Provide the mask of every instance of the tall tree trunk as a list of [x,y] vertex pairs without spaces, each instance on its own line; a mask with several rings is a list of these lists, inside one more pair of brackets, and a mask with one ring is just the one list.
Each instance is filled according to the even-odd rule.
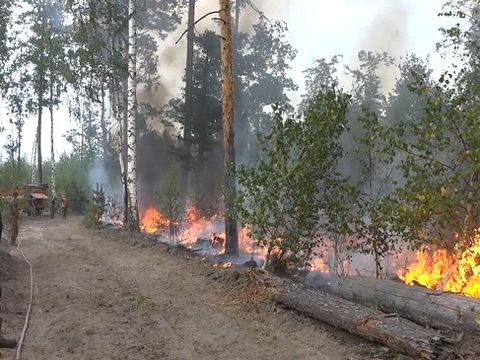
[[117,125],[116,139],[116,143],[118,154],[119,163],[122,186],[122,190],[124,206],[123,221],[124,226],[127,226],[128,218],[128,209],[126,203],[128,206],[128,195],[126,191],[126,171],[124,159],[123,138],[123,130],[124,128],[123,123],[123,119],[118,92],[119,92],[118,88],[113,84],[111,85],[110,96],[111,109],[112,123]]
[[[122,128],[122,143],[123,165],[124,171],[122,181],[124,188],[124,216],[126,220],[125,224],[128,225],[129,209],[129,204],[128,183],[127,179],[128,175],[128,96],[127,83],[126,80],[120,88],[122,92],[118,94],[122,97],[121,107],[122,113],[122,119],[123,123]],[[126,59],[128,64],[128,50]]]
[[53,75],[50,80],[50,100],[49,107],[51,126],[50,132],[51,138],[51,193],[52,199],[56,199],[56,173],[55,169],[56,167],[55,163],[54,140],[54,126],[53,103],[53,96],[54,98],[53,89]]
[[101,93],[101,104],[100,119],[100,123],[102,134],[102,154],[104,161],[106,160],[108,152],[108,133],[105,112],[106,114],[105,101],[105,89],[103,85],[102,84]]
[[240,33],[239,26],[241,13],[245,0],[235,0],[234,17],[232,41],[233,53],[233,74],[235,93],[235,102],[234,113],[236,137],[236,150],[237,162],[242,162],[242,160],[246,158],[248,150],[248,146],[249,126],[248,119],[242,115],[242,100],[243,88],[240,76],[240,69],[239,65],[240,59]]
[[[17,136],[18,140],[17,153],[17,169],[21,168],[20,167],[21,161],[21,149],[22,137],[21,135],[22,131],[22,127],[23,126],[19,125],[17,127]],[[19,121],[21,121],[20,119]]]
[[37,173],[37,168],[36,164],[37,152],[38,143],[37,139],[38,135],[38,129],[37,129],[35,137],[35,140],[32,149],[31,171],[31,182],[34,183],[38,174]]
[[[122,105],[127,105],[123,100],[124,98],[123,93],[122,82],[115,78],[111,80],[110,89],[110,97],[112,122],[117,124],[117,130],[116,139],[118,154],[122,187],[123,203],[124,208],[123,217],[123,225],[128,226],[128,195],[126,177],[126,150],[124,133],[126,133],[125,124],[125,117],[122,110],[123,110],[127,107]],[[122,51],[122,40],[114,35],[111,35],[110,42],[111,53],[113,54],[118,50]]]
[[231,0],[219,0],[220,8],[221,52],[222,93],[223,131],[224,159],[224,193],[225,215],[225,227],[226,233],[225,254],[228,256],[237,256],[239,248],[238,237],[238,226],[236,218],[231,213],[231,196],[236,194],[236,180],[231,172],[235,167],[234,127],[234,92],[232,68],[233,64],[232,34],[231,13]]
[[42,125],[42,121],[43,99],[43,90],[40,88],[38,96],[38,105],[37,128],[37,150],[36,148],[37,154],[37,182],[43,183],[43,177],[42,158],[41,141],[42,137],[42,133],[41,129]]
[[129,229],[132,231],[139,231],[139,220],[137,196],[137,180],[136,157],[136,116],[137,108],[136,85],[136,63],[137,41],[136,10],[136,0],[129,0],[129,42],[128,51],[129,55],[128,68],[128,86],[127,90],[128,96],[128,141],[127,172],[127,179],[129,198]]
[[187,43],[186,64],[186,74],[185,97],[185,107],[184,130],[182,148],[182,169],[180,191],[186,196],[188,192],[188,187],[190,175],[191,147],[193,120],[194,122],[192,109],[193,105],[193,82],[194,36],[195,6],[196,0],[189,0],[188,21]]

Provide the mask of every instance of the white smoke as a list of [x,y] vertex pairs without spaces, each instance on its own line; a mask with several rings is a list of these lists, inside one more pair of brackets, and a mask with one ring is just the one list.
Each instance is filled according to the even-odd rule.
[[112,197],[120,199],[122,198],[121,182],[116,175],[113,180],[109,175],[107,168],[106,168],[104,160],[100,158],[95,158],[94,162],[88,171],[88,179],[90,190],[96,189],[97,185],[102,186],[106,193],[106,196]]
[[[397,61],[407,52],[409,37],[408,33],[409,9],[405,0],[366,0],[365,5],[374,5],[377,14],[367,27],[359,43],[356,51],[350,55],[351,59],[348,62],[352,68],[357,68],[358,62],[357,54],[359,50],[371,51],[375,53],[381,53],[386,52]],[[394,86],[396,79],[399,74],[397,66],[389,66],[387,67],[381,67],[378,72],[381,79],[381,85],[382,91],[386,96]]]
[[[185,12],[180,26],[165,39],[159,46],[159,72],[162,78],[163,87],[160,98],[163,103],[158,105],[162,106],[171,98],[180,96],[180,92],[183,85],[183,77],[186,60],[186,51],[187,39],[185,35],[176,45],[175,43],[187,28],[187,18],[188,14]],[[257,0],[248,2],[246,7],[240,17],[239,28],[241,32],[251,33],[253,29],[252,27],[259,19],[259,13],[268,17],[274,19],[288,13],[288,9],[292,6],[287,0],[280,6],[275,2],[268,0]],[[195,19],[197,20],[206,14],[210,12],[218,10],[219,4],[217,0],[205,0],[196,2]],[[219,25],[212,19],[219,16],[216,13],[200,21],[195,27],[196,33],[201,33],[208,29],[219,33]]]

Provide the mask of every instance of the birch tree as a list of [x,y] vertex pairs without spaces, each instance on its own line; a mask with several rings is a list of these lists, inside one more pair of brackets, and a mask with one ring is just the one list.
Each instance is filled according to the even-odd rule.
[[128,211],[129,215],[128,220],[130,230],[135,231],[139,230],[139,220],[137,196],[137,180],[136,157],[136,116],[137,108],[136,85],[137,28],[136,21],[136,0],[129,0],[129,19],[128,70],[128,82],[127,86],[128,102],[128,135],[127,144],[128,148],[127,157],[127,178],[129,202]]

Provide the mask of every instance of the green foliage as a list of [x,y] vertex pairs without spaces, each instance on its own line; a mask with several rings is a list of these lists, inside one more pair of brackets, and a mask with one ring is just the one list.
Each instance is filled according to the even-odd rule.
[[97,216],[98,216],[99,210],[97,205],[91,202],[86,205],[85,214],[83,218],[83,224],[85,227],[90,229],[97,228],[99,224]]
[[20,163],[14,161],[10,161],[4,162],[0,164],[0,190],[8,189],[17,186],[22,186],[29,182],[30,182],[30,172],[31,170],[26,160],[22,159]]
[[[82,214],[86,212],[86,207],[90,200],[89,190],[90,186],[88,180],[88,171],[90,164],[89,162],[74,154],[68,155],[62,154],[56,164],[56,172],[57,194],[60,196],[65,194],[70,202],[70,206],[72,211]],[[46,173],[45,181],[51,182],[50,175],[50,164],[46,163],[45,167]]]
[[473,239],[474,231],[478,224],[478,211],[480,204],[477,196],[478,188],[478,163],[480,156],[478,121],[480,109],[475,99],[480,93],[462,80],[457,82],[457,90],[442,90],[438,87],[434,88],[419,85],[418,90],[426,99],[425,114],[415,123],[401,123],[395,129],[395,134],[402,134],[407,131],[414,135],[414,141],[403,141],[400,136],[396,136],[396,145],[400,147],[403,157],[399,167],[406,179],[405,186],[397,191],[397,195],[406,206],[406,214],[412,221],[412,226],[415,230],[421,243],[434,243],[451,251],[458,245],[454,234],[459,234],[461,247],[468,246]]
[[159,209],[163,216],[168,221],[167,225],[169,232],[170,241],[173,242],[178,232],[181,221],[183,221],[185,214],[185,205],[181,196],[179,187],[178,174],[175,168],[171,167],[166,176],[159,185],[157,191],[157,200],[159,207]]
[[[307,265],[313,249],[319,243],[319,217],[322,210],[328,216],[334,213],[330,196],[341,192],[337,174],[335,169],[342,154],[342,149],[338,141],[347,126],[346,115],[348,104],[348,96],[336,90],[320,92],[302,116],[296,115],[287,115],[284,108],[275,107],[272,130],[265,135],[259,137],[260,159],[253,165],[240,165],[236,171],[237,180],[240,186],[235,208],[241,221],[249,227],[251,236],[257,241],[258,245],[267,248],[266,268],[272,270],[277,261],[288,266],[293,264],[303,266]],[[339,232],[344,229],[334,229]]]
[[92,190],[91,195],[90,202],[87,203],[85,209],[85,214],[83,222],[87,228],[96,228],[101,225],[101,218],[105,211],[106,207],[106,190],[102,187],[104,186],[97,183],[96,188]]

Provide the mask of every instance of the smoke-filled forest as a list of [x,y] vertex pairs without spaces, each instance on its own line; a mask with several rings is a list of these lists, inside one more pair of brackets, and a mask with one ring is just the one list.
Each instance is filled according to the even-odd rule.
[[[293,104],[288,95],[299,88],[289,74],[298,51],[288,42],[289,24],[269,17],[267,1],[247,0],[228,1],[160,0],[0,0],[0,87],[5,117],[1,134],[5,157],[0,165],[0,189],[7,202],[12,191],[34,183],[47,189],[48,200],[37,214],[51,212],[51,200],[67,196],[72,213],[81,214],[86,228],[121,228],[214,257],[217,264],[227,268],[248,263],[269,273],[292,274],[307,283],[350,300],[367,296],[352,281],[389,280],[399,284],[480,298],[480,140],[480,6],[473,0],[453,0],[438,8],[445,25],[434,51],[452,62],[443,69],[431,68],[428,58],[409,52],[360,50],[350,65],[346,60],[353,54],[340,54],[326,58],[320,54],[304,72],[305,88],[300,104]],[[54,129],[70,119],[76,125],[63,136],[72,148],[56,158],[57,147]],[[36,131],[35,144],[24,143],[24,131]],[[42,143],[49,143],[51,152],[42,154]],[[480,320],[465,316],[469,325]],[[47,122],[51,132],[41,132]]]

